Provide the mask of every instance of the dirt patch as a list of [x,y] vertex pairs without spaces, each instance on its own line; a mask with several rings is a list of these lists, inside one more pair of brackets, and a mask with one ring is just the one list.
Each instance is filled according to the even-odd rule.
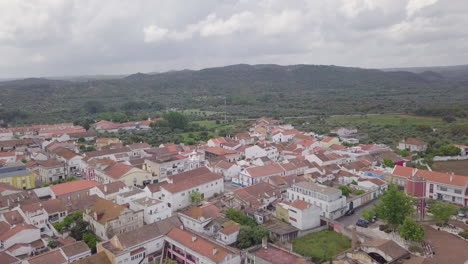
[[425,230],[425,241],[433,247],[435,254],[432,260],[437,263],[464,264],[468,259],[468,241],[463,240],[456,236],[442,231],[438,231],[430,227],[430,223],[422,223]]
[[433,170],[436,171],[452,173],[459,175],[461,175],[468,176],[468,160],[462,160],[460,161],[445,161],[441,162],[439,161],[434,163],[432,167]]

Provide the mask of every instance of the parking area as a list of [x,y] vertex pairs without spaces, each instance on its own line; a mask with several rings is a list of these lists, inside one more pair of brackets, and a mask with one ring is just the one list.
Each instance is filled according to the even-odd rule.
[[362,218],[362,211],[365,209],[372,209],[374,205],[380,201],[381,200],[374,200],[369,203],[363,206],[359,207],[355,209],[355,213],[349,216],[344,216],[340,218],[339,217],[336,221],[340,223],[345,227],[347,227],[356,223],[359,218]]

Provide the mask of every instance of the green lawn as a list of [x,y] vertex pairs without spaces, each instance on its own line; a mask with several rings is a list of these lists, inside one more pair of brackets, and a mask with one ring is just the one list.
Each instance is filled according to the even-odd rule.
[[320,263],[351,247],[350,239],[343,235],[333,231],[325,230],[317,233],[313,233],[303,237],[297,239],[293,241],[293,251],[297,253],[307,257],[311,257],[315,262]]

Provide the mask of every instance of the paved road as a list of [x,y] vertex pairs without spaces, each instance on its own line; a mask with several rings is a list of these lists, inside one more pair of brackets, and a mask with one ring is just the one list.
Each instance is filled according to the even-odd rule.
[[344,227],[348,227],[348,226],[356,223],[359,218],[362,218],[362,210],[367,209],[371,209],[375,203],[376,204],[379,200],[377,199],[365,205],[355,209],[355,213],[353,215],[349,216],[344,216],[336,220],[337,221],[342,224],[343,224]]

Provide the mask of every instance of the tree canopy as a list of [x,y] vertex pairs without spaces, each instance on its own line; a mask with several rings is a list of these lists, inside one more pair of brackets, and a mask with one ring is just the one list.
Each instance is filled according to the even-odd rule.
[[401,237],[407,240],[418,242],[421,242],[424,238],[425,233],[424,232],[424,228],[416,223],[415,221],[409,218],[406,218],[403,223],[399,228],[398,230]]
[[404,220],[411,215],[414,210],[413,207],[414,203],[411,197],[407,196],[401,191],[397,189],[396,185],[391,184],[388,189],[380,198],[381,202],[375,206],[375,211],[378,215],[378,216],[384,220],[389,224],[396,226],[403,224]]
[[183,129],[187,128],[188,124],[188,120],[186,116],[183,114],[179,112],[169,112],[164,116],[165,120],[167,120],[169,127],[173,129]]
[[239,232],[237,239],[237,243],[239,247],[243,249],[248,248],[254,245],[259,244],[261,243],[263,238],[268,236],[268,231],[264,228],[260,226],[242,226]]
[[449,221],[451,216],[455,214],[457,210],[457,207],[451,204],[446,203],[442,202],[434,202],[432,206],[430,210],[430,211],[433,215],[433,220],[437,221],[437,222],[445,224]]

